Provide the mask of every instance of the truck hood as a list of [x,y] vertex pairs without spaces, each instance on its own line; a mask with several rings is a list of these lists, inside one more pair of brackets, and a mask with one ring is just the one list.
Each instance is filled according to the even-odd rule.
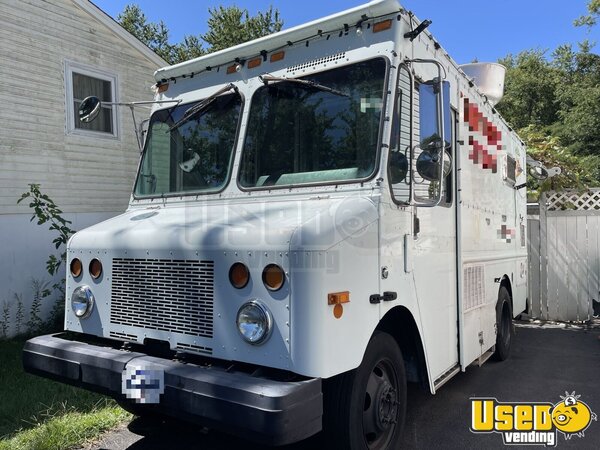
[[321,251],[329,249],[344,239],[359,232],[378,219],[377,208],[374,198],[365,196],[348,197],[258,202],[231,201],[220,203],[189,204],[129,210],[125,213],[76,233],[69,242],[69,250],[104,251],[108,250],[155,251],[168,251],[183,252],[205,250],[235,251],[240,249]]

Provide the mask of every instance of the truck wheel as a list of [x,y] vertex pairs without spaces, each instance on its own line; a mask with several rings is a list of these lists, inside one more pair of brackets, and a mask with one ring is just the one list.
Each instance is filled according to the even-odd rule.
[[510,294],[509,293],[505,286],[501,286],[499,292],[499,299],[496,307],[497,327],[497,331],[496,348],[494,358],[499,361],[504,361],[509,357],[514,331]]
[[404,422],[406,409],[406,378],[402,354],[395,340],[387,333],[376,331],[370,341],[360,366],[354,370],[325,381],[324,392],[324,430],[329,446],[337,449],[368,450],[388,450],[400,448],[399,442]]

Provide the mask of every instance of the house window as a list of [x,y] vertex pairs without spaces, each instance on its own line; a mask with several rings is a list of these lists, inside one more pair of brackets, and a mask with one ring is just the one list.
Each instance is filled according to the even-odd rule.
[[77,134],[101,137],[118,138],[117,115],[117,109],[114,105],[102,104],[100,112],[95,120],[87,123],[80,122],[78,118],[78,109],[82,101],[89,96],[97,96],[102,103],[111,102],[116,102],[117,76],[108,72],[91,67],[75,63],[67,62],[65,71],[66,85],[66,91],[67,133],[72,134]]

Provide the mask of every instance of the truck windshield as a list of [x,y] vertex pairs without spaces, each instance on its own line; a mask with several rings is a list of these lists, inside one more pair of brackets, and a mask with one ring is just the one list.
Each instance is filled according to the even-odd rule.
[[158,111],[152,116],[149,126],[147,142],[135,189],[136,196],[155,196],[191,192],[214,192],[222,189],[228,181],[242,101],[240,96],[236,91],[213,99],[190,117],[184,118],[185,113],[203,102],[179,105],[174,108]]
[[374,172],[377,158],[377,146],[383,102],[386,62],[379,58],[319,73],[302,78],[329,89],[313,88],[308,84],[286,81],[271,82],[255,91],[252,101],[243,150],[239,180],[241,186],[247,188],[344,181],[368,178]]

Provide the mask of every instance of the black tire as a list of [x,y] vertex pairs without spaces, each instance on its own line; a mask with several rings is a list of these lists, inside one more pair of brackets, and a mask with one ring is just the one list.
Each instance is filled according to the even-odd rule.
[[361,365],[356,369],[324,381],[324,433],[329,448],[348,450],[387,450],[398,449],[406,412],[406,378],[402,354],[394,338],[387,333],[376,331],[369,342]]
[[514,328],[510,294],[505,286],[501,286],[499,292],[498,302],[496,306],[496,316],[497,332],[496,345],[494,357],[498,361],[504,361],[509,357],[514,335]]

